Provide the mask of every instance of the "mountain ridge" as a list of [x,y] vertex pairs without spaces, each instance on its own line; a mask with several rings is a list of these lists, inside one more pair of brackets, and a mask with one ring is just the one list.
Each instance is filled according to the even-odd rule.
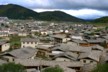
[[84,20],[70,15],[64,12],[60,11],[51,11],[41,12],[39,13],[25,7],[19,5],[13,4],[10,4],[6,5],[0,5],[0,16],[3,16],[4,18],[4,16],[9,18],[12,19],[33,19],[47,21],[69,21],[76,22],[80,22],[84,21]]
[[92,22],[99,23],[108,23],[108,16],[104,16],[99,18],[98,18],[92,21]]

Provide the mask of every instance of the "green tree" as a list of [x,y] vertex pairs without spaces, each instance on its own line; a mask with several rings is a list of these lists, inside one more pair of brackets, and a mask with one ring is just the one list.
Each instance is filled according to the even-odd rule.
[[108,72],[108,64],[98,64],[97,67],[91,72]]
[[11,34],[10,38],[10,42],[11,48],[15,47],[20,48],[21,45],[20,40],[21,37],[17,36],[18,35],[12,36]]
[[0,72],[26,72],[25,68],[21,65],[20,64],[10,63],[6,63],[8,64],[4,64],[0,66]]
[[63,69],[58,66],[54,66],[56,67],[50,67],[43,70],[42,72],[64,72]]

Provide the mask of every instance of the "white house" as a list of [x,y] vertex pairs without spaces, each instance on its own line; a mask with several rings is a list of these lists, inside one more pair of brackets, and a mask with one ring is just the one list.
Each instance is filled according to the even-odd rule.
[[18,32],[18,36],[27,36],[29,34],[26,32]]
[[36,47],[38,44],[38,43],[37,39],[33,38],[22,38],[21,41],[21,48],[29,47],[36,48]]
[[66,53],[57,54],[54,56],[54,60],[57,61],[76,61],[78,57],[78,54],[77,54],[70,52],[64,52]]
[[71,38],[74,39],[83,40],[83,36],[79,35],[72,35]]
[[0,37],[8,37],[10,35],[8,33],[4,32],[0,32]]
[[5,52],[3,51],[9,50],[10,46],[10,44],[6,41],[0,41],[0,52]]
[[89,52],[80,54],[79,59],[83,64],[91,64],[95,63],[96,65],[100,60],[100,56],[101,58],[102,52],[100,51],[93,51]]
[[45,31],[43,31],[42,30],[41,35],[47,35],[49,34]]
[[70,39],[70,38],[66,36],[68,35],[63,34],[59,34],[51,36],[54,38],[55,42],[62,43],[68,42]]

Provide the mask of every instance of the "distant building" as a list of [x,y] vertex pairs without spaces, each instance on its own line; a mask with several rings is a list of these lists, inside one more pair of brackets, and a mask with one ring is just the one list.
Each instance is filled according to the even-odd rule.
[[83,40],[83,36],[79,35],[72,35],[71,37],[72,39]]
[[95,63],[95,64],[99,63],[101,55],[102,55],[102,52],[100,51],[90,51],[92,52],[85,53],[81,53],[79,57],[79,59],[82,63],[86,64]]
[[0,17],[0,21],[5,21],[9,19],[6,17]]
[[0,37],[8,37],[10,35],[6,32],[0,32]]
[[18,36],[25,36],[30,35],[26,32],[18,32]]
[[71,39],[70,38],[66,36],[68,35],[62,34],[56,34],[58,35],[53,35],[54,41],[58,43],[62,43],[67,42]]
[[5,59],[10,62],[13,62],[15,58],[16,59],[34,59],[35,55],[36,57],[37,49],[31,48],[32,47],[28,47],[26,48],[21,48],[13,50],[4,54],[3,57]]
[[48,35],[48,32],[46,31],[41,31],[41,35]]
[[5,23],[5,21],[8,21],[8,18],[6,17],[0,17],[0,23]]

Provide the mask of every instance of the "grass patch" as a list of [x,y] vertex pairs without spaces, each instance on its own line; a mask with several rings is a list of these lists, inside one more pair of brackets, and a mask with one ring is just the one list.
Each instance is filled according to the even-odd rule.
[[11,35],[10,38],[10,44],[12,48],[15,47],[17,48],[21,46],[20,39],[22,38],[16,35],[14,36]]

